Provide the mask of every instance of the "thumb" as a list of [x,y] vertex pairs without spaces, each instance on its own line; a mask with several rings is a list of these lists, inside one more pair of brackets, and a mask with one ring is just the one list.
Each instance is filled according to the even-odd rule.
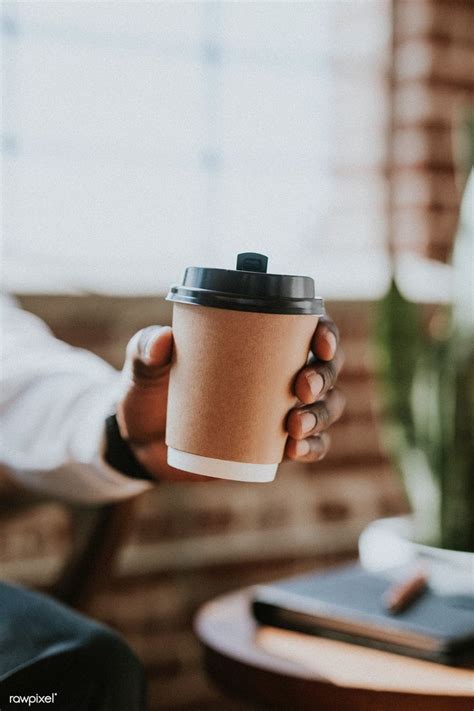
[[158,380],[169,367],[171,360],[173,346],[172,329],[168,326],[151,326],[143,329],[134,335],[127,346],[125,372],[136,382],[144,381],[148,384],[154,380]]
[[168,377],[173,347],[172,331],[170,327],[151,326],[136,333],[128,344],[125,363],[122,373],[122,395],[117,406],[117,417],[122,435],[131,441],[142,441],[157,437],[165,431]]
[[138,334],[137,351],[135,357],[142,361],[144,365],[154,368],[157,366],[168,366],[171,360],[173,342],[171,326],[151,326],[141,330]]

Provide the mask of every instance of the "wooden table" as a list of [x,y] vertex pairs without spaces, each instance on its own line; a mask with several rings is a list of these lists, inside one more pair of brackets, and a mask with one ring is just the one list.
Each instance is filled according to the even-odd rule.
[[252,618],[249,605],[251,590],[247,590],[220,597],[206,604],[199,612],[195,624],[195,630],[204,648],[206,668],[212,680],[228,695],[246,702],[245,708],[283,708],[288,710],[309,709],[316,711],[474,711],[474,671],[455,668],[349,644],[268,627],[257,627]]

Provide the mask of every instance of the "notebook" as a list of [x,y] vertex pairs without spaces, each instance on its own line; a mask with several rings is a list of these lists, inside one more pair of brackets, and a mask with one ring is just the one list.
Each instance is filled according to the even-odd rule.
[[259,623],[307,633],[452,665],[471,665],[474,661],[474,595],[442,596],[429,589],[401,614],[393,615],[384,609],[383,594],[393,583],[394,579],[365,571],[360,565],[351,565],[326,573],[316,573],[287,579],[256,587],[252,606],[254,616]]

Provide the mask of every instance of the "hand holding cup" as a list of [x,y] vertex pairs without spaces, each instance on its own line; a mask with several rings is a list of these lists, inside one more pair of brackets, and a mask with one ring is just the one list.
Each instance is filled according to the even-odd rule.
[[[124,375],[126,383],[126,392],[118,407],[118,420],[122,436],[127,439],[139,461],[158,479],[205,480],[206,475],[251,481],[271,481],[284,453],[291,460],[310,462],[323,458],[329,446],[329,436],[324,430],[341,416],[344,406],[344,397],[335,384],[343,359],[336,326],[325,315],[308,315],[308,311],[265,313],[248,313],[247,309],[212,308],[180,303],[177,322],[178,349],[169,328],[151,327],[137,334],[129,345]],[[166,408],[171,365],[174,369],[174,410],[171,417]],[[168,445],[171,438],[174,459],[170,457],[164,440],[168,414]],[[314,357],[295,376],[310,349]],[[176,360],[186,366],[176,369]],[[258,390],[262,386],[264,397],[259,397]],[[317,307],[321,301],[313,297]]]
[[326,430],[341,417],[345,407],[345,396],[336,384],[341,369],[344,363],[344,353],[339,343],[339,331],[333,321],[324,315],[319,321],[311,343],[312,359],[298,374],[295,381],[295,393],[302,405],[291,410],[287,419],[288,438],[285,451],[287,458],[297,461],[310,462],[321,460],[330,448],[330,437]]

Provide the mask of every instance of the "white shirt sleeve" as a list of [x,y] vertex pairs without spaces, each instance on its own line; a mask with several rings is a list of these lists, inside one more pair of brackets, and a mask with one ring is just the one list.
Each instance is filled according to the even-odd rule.
[[128,478],[105,463],[103,456],[105,441],[104,421],[112,413],[120,392],[120,373],[89,351],[72,347],[57,339],[40,319],[18,307],[12,299],[2,296],[0,303],[1,312],[0,419],[0,464],[14,480],[26,487],[52,496],[85,503],[100,503],[124,499],[140,493],[151,487],[150,483]]

